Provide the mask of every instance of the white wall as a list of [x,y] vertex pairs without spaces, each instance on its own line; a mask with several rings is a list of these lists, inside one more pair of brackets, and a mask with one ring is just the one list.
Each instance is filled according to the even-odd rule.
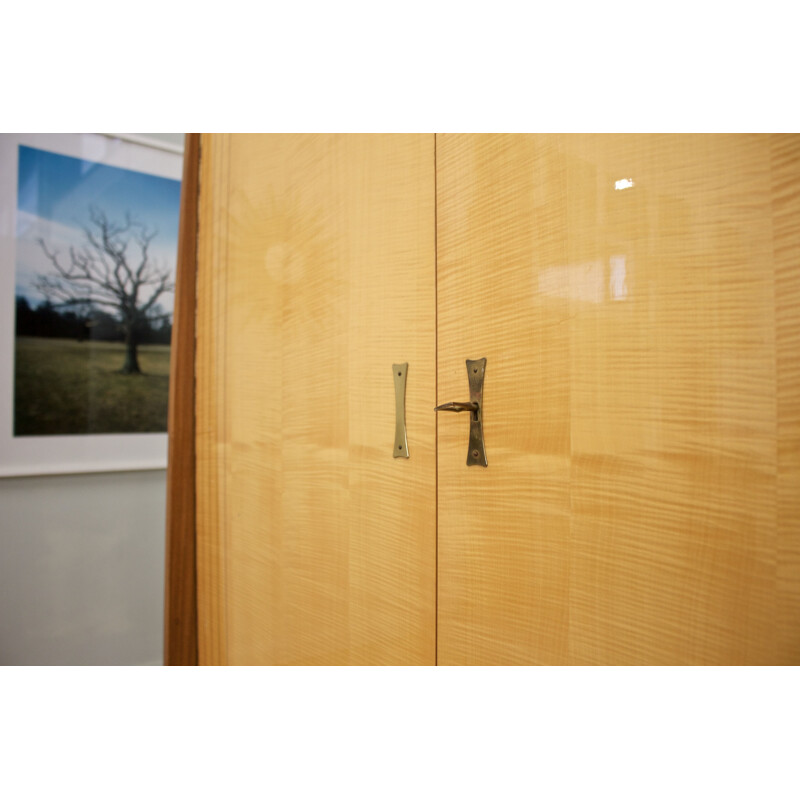
[[165,470],[139,472],[69,475],[0,479],[0,665],[138,665],[162,663],[166,481]]
[[[163,613],[166,497],[166,471],[158,470],[140,472],[0,478],[0,665],[130,665],[161,664],[163,660]],[[149,133],[131,135],[160,141],[174,150],[183,148],[183,133]]]

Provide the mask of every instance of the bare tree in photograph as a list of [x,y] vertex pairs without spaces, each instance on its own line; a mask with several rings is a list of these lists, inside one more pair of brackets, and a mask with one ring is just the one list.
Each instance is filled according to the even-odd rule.
[[137,351],[137,334],[142,327],[169,317],[157,304],[163,294],[174,290],[170,270],[155,263],[150,252],[150,246],[157,234],[127,215],[124,223],[113,222],[100,210],[92,208],[90,212],[91,225],[83,228],[85,243],[80,247],[70,247],[68,262],[56,251],[51,251],[42,238],[37,241],[56,271],[38,276],[35,286],[55,308],[82,309],[88,313],[92,309],[105,310],[118,320],[124,337],[126,353],[121,372],[125,374],[140,374]]

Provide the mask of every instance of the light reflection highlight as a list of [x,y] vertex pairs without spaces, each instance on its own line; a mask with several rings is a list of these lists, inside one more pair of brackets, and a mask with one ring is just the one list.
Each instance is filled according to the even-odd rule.
[[542,295],[597,304],[606,300],[619,301],[627,299],[629,295],[629,288],[627,284],[627,260],[625,254],[617,254],[609,257],[607,271],[605,262],[599,259],[579,264],[548,267],[538,272],[538,292]]
[[617,301],[626,299],[628,295],[628,288],[626,282],[626,259],[625,255],[614,255],[609,258],[609,266],[610,270],[609,283],[609,291],[612,300]]
[[606,282],[604,272],[604,265],[601,259],[583,264],[551,267],[542,270],[538,276],[538,286],[540,294],[556,297],[594,303],[600,303],[604,298],[604,291]]

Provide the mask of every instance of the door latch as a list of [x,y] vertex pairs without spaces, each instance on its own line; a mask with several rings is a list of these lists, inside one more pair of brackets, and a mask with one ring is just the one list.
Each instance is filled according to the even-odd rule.
[[462,411],[470,411],[470,418],[469,446],[467,458],[467,466],[478,465],[486,467],[488,464],[485,452],[482,423],[482,394],[486,363],[486,358],[466,361],[470,394],[470,402],[450,402],[435,407],[434,411],[452,411],[458,413]]

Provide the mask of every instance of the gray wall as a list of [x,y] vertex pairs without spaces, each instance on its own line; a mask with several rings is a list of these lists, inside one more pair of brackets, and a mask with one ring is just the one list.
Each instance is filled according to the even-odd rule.
[[162,663],[166,481],[165,470],[139,472],[67,475],[0,479],[0,665],[141,665]]

